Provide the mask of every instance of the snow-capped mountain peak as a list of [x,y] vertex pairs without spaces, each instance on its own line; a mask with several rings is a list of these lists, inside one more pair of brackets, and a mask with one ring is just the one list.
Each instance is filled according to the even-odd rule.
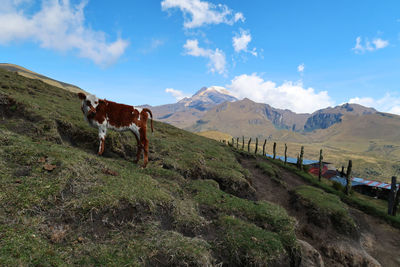
[[207,88],[205,87],[204,87],[199,91],[195,94],[200,96],[211,92],[217,92],[221,94],[232,96],[232,95],[226,88],[219,86],[212,86]]
[[193,96],[189,98],[184,98],[177,103],[184,103],[186,107],[195,108],[199,110],[204,110],[221,103],[226,102],[232,102],[237,100],[228,90],[223,87],[219,86],[213,86],[209,87],[204,87],[197,91]]

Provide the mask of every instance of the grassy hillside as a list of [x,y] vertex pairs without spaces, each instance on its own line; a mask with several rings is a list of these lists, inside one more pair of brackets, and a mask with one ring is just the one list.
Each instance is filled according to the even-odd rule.
[[214,131],[206,131],[202,132],[196,133],[201,136],[202,136],[219,141],[223,140],[233,142],[231,141],[232,137],[232,136],[228,134],[222,132]]
[[117,265],[149,265],[203,266],[222,263],[229,265],[260,265],[267,264],[287,266],[299,254],[294,232],[295,222],[282,207],[263,201],[253,201],[255,191],[249,180],[249,172],[237,162],[231,150],[218,142],[180,130],[172,126],[155,122],[155,133],[150,135],[150,162],[146,170],[132,163],[136,148],[136,142],[132,135],[112,132],[107,136],[105,156],[99,157],[95,154],[98,146],[97,131],[86,124],[80,110],[80,102],[74,93],[52,86],[41,81],[22,77],[14,72],[0,71],[0,266],[30,265],[55,266],[76,264],[88,266]]
[[4,63],[0,63],[0,68],[14,72],[16,72],[20,75],[28,78],[41,80],[43,82],[56,87],[69,91],[77,93],[80,92],[84,92],[84,90],[74,85],[58,81],[45,76],[34,72],[22,67],[17,65]]

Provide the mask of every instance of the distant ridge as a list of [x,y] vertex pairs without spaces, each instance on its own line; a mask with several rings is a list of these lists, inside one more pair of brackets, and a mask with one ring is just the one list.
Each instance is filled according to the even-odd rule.
[[85,91],[78,87],[74,85],[58,81],[45,76],[34,72],[25,68],[14,64],[4,63],[0,63],[0,68],[4,69],[9,71],[16,72],[20,75],[31,79],[37,79],[42,81],[43,82],[56,87],[72,92],[76,93],[81,92],[85,92]]

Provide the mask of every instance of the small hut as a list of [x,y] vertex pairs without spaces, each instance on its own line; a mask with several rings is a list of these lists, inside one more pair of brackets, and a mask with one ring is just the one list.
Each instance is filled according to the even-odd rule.
[[[351,183],[352,189],[362,194],[364,194],[373,197],[377,197],[377,198],[386,200],[388,199],[391,187],[391,184],[377,181],[369,180],[368,180],[361,178],[353,177]],[[344,186],[346,186],[347,182],[345,177],[338,176],[334,176],[329,180],[335,181],[343,185]],[[399,188],[399,184],[397,184],[397,188]]]

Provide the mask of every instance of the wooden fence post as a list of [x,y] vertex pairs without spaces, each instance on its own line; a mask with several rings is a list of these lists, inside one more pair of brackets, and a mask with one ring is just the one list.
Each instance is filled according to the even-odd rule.
[[236,149],[237,148],[238,150],[239,141],[239,137],[237,137]]
[[274,142],[273,147],[273,159],[276,159],[276,142]]
[[399,204],[400,198],[400,188],[398,188],[397,191],[394,203],[393,210],[393,216],[396,216],[397,210]]
[[267,140],[266,138],[263,145],[263,156],[267,155],[265,153],[265,148]]
[[299,161],[299,169],[302,170],[303,170],[303,162],[304,150],[304,146],[301,146],[301,149]]
[[256,143],[255,150],[255,154],[257,154],[258,148],[258,138],[256,138]]
[[318,177],[319,181],[321,181],[322,171],[322,159],[323,161],[322,149],[320,150],[319,165],[319,170]]
[[349,195],[350,193],[352,180],[351,182],[352,163],[352,160],[349,160],[348,167],[347,166],[346,181],[347,181],[346,184],[346,194]]
[[287,162],[287,145],[285,142],[285,154],[284,152],[285,159],[284,163],[286,166]]
[[340,174],[340,177],[344,177],[344,166],[342,166]]
[[242,136],[242,150],[244,150],[244,144],[245,144],[244,140],[244,136]]
[[248,152],[250,152],[250,149],[251,137],[248,142]]
[[388,204],[388,215],[393,215],[393,210],[395,201],[396,189],[396,176],[393,176],[392,179],[391,183],[391,187],[389,195]]

